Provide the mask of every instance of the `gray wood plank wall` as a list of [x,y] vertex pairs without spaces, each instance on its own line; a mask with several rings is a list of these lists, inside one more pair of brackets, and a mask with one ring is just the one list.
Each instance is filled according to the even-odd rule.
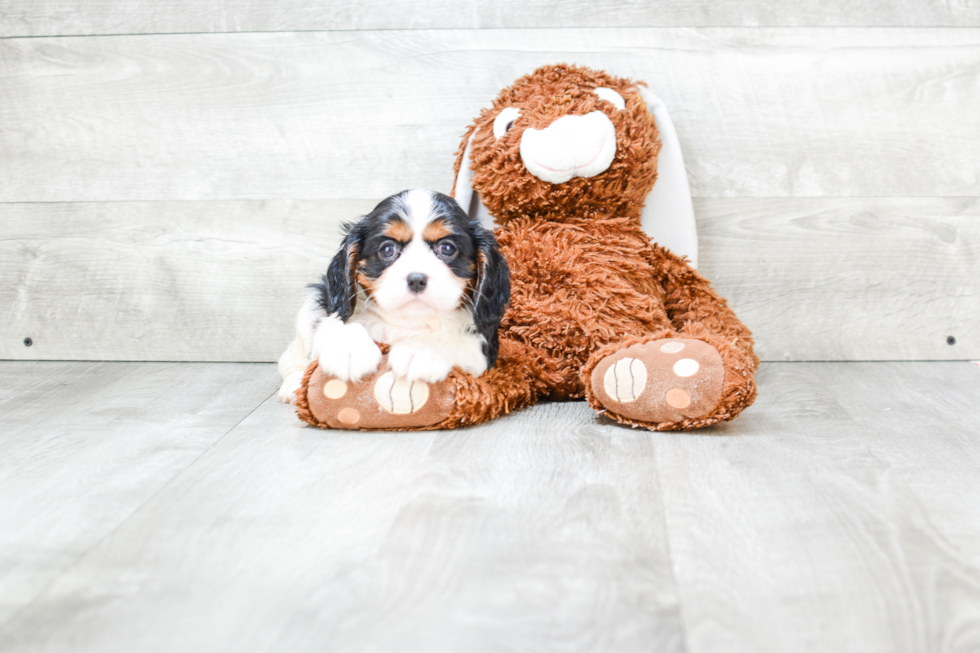
[[384,12],[360,5],[240,2],[197,13],[180,1],[145,4],[77,0],[7,1],[0,14],[0,119],[0,359],[273,361],[289,339],[301,288],[324,268],[337,242],[338,226],[390,193],[412,186],[449,190],[453,155],[462,130],[503,85],[544,63],[571,61],[645,80],[668,102],[684,149],[699,222],[702,269],[757,335],[760,355],[767,360],[980,359],[980,224],[976,199],[980,185],[980,3],[653,3],[492,3],[396,3]]
[[414,0],[335,0],[331,2],[310,2],[306,0],[223,0],[208,3],[207,12],[194,0],[158,0],[149,4],[119,0],[6,0],[0,11],[0,33],[11,36],[282,31],[386,29],[466,29],[552,27],[769,26],[980,26],[980,1],[958,0],[954,2],[901,0],[639,0],[497,0],[490,2],[475,0]]

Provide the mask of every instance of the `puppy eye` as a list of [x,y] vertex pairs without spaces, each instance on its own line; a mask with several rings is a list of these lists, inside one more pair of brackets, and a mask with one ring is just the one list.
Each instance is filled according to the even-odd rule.
[[602,100],[610,101],[617,109],[622,110],[625,108],[625,101],[621,95],[613,89],[606,87],[599,87],[595,89],[596,95]]
[[494,120],[493,129],[494,138],[499,139],[509,131],[513,126],[515,122],[520,115],[520,109],[513,107],[507,107],[500,112]]
[[457,250],[456,246],[452,243],[447,241],[443,241],[438,246],[438,252],[440,256],[446,259],[450,259],[456,254]]
[[388,242],[383,245],[379,250],[379,254],[382,259],[390,261],[396,259],[399,252],[398,248],[394,243]]

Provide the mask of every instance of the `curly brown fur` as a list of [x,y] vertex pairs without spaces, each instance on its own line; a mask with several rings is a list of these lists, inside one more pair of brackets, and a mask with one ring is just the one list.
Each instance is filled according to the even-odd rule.
[[318,362],[314,361],[308,366],[303,378],[301,386],[296,390],[296,398],[294,404],[298,417],[303,421],[313,426],[325,429],[330,427],[315,418],[310,410],[308,398],[309,382],[311,377],[318,366]]

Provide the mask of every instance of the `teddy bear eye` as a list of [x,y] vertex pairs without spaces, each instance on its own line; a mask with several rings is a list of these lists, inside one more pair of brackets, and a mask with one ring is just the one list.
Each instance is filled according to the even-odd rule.
[[505,135],[513,126],[515,122],[520,115],[520,110],[515,107],[507,107],[500,112],[495,119],[493,125],[493,133],[495,138],[499,139]]
[[619,93],[612,89],[607,87],[599,87],[595,89],[596,95],[602,100],[610,101],[617,109],[622,110],[625,108],[625,102],[623,97]]

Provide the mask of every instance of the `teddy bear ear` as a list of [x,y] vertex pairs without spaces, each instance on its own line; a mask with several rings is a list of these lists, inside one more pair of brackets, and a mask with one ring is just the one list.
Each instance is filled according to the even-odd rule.
[[662,100],[644,85],[638,83],[636,88],[656,122],[662,144],[658,159],[657,180],[647,197],[641,216],[641,226],[652,240],[679,256],[686,256],[692,267],[696,268],[698,261],[698,241],[692,200],[686,171],[678,137],[666,107]]
[[472,171],[471,148],[474,133],[468,137],[455,183],[453,197],[471,219],[478,219],[486,229],[492,231],[495,227],[494,220],[480,198],[478,192],[474,191],[471,183]]

